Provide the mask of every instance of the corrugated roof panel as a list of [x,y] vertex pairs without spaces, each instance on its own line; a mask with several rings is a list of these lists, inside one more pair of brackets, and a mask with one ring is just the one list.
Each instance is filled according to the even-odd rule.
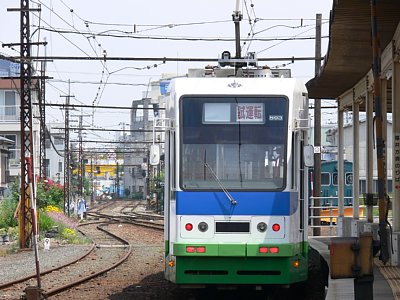
[[[370,2],[365,0],[335,0],[331,14],[330,27],[330,37],[328,49],[324,65],[322,66],[320,74],[307,83],[310,98],[334,99],[357,83],[368,71],[371,67],[372,63],[371,32],[371,11]],[[381,0],[377,2],[377,14],[378,34],[380,41],[382,51],[391,40],[398,24],[400,20],[400,0]]]

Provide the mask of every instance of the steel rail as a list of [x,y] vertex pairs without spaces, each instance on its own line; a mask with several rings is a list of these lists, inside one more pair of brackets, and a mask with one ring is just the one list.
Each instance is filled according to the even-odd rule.
[[[96,228],[124,244],[124,248],[128,249],[123,257],[109,266],[93,273],[87,276],[82,277],[77,280],[59,286],[51,289],[42,291],[43,296],[46,297],[52,296],[69,289],[82,283],[99,276],[105,273],[118,266],[128,259],[132,251],[132,247],[128,241],[122,238],[103,228],[105,226],[111,224],[103,221],[93,221],[78,225],[81,227],[96,224],[100,224]],[[79,257],[65,264],[46,270],[41,272],[40,275],[47,275],[55,271],[61,270],[83,260],[95,250],[98,245],[95,241],[92,241],[91,248]],[[16,284],[20,284],[25,281],[31,280],[37,276],[36,272],[35,274],[31,274],[22,278],[4,283],[0,285],[0,290],[11,287]],[[82,230],[78,229],[80,233],[89,238]]]
[[[65,264],[40,272],[41,277],[42,276],[61,269],[73,264],[84,258],[92,252],[95,248],[95,243],[92,243],[92,245],[90,249],[85,253],[81,256]],[[37,275],[38,274],[34,273],[18,279],[1,284],[0,285],[0,290],[11,286],[31,279],[36,277]]]
[[[109,224],[100,224],[97,228],[102,231],[111,236],[115,238],[128,246],[128,250],[126,254],[118,261],[110,266],[90,275],[83,277],[77,280],[59,287],[44,292],[47,297],[52,296],[69,289],[82,283],[88,281],[105,273],[118,266],[128,259],[132,251],[132,247],[128,241],[104,229],[101,225],[105,226]],[[81,226],[89,225],[89,223],[84,223],[86,224],[81,224]]]

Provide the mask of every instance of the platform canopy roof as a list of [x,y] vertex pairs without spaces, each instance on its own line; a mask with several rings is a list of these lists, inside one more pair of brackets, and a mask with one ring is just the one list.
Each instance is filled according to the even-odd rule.
[[[372,52],[371,35],[371,10],[370,1],[366,0],[334,0],[330,16],[329,39],[328,50],[318,76],[317,76],[306,83],[309,93],[309,97],[315,99],[335,99],[353,86],[371,69],[373,56]],[[377,17],[378,35],[380,43],[380,47],[382,51],[390,43],[400,19],[400,0],[377,0]]]

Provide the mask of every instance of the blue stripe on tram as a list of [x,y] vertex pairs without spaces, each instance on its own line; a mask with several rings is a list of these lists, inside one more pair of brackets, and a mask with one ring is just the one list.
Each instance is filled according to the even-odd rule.
[[298,206],[297,193],[293,192],[229,192],[238,203],[233,206],[227,196],[222,192],[205,192],[179,191],[176,195],[176,213],[179,215],[280,215],[287,216],[292,214],[296,211]]

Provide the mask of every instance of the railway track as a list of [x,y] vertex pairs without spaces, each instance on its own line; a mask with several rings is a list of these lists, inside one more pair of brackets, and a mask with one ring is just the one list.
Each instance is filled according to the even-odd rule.
[[151,228],[158,230],[163,230],[164,226],[164,217],[156,214],[145,212],[142,204],[138,201],[133,202],[116,202],[109,204],[103,204],[103,206],[87,213],[88,217],[92,219],[99,219],[97,220],[105,219],[116,222],[123,222],[140,226]]
[[[42,298],[50,297],[80,284],[105,273],[124,262],[129,256],[131,252],[131,247],[129,242],[113,234],[105,229],[109,222],[91,222],[83,224],[79,227],[79,231],[93,241],[93,244],[89,251],[77,259],[57,267],[41,272],[40,276],[40,293]],[[31,274],[20,279],[4,283],[0,285],[0,300],[17,299],[24,299],[26,295],[25,292],[27,287],[38,286],[39,277],[35,274]]]

